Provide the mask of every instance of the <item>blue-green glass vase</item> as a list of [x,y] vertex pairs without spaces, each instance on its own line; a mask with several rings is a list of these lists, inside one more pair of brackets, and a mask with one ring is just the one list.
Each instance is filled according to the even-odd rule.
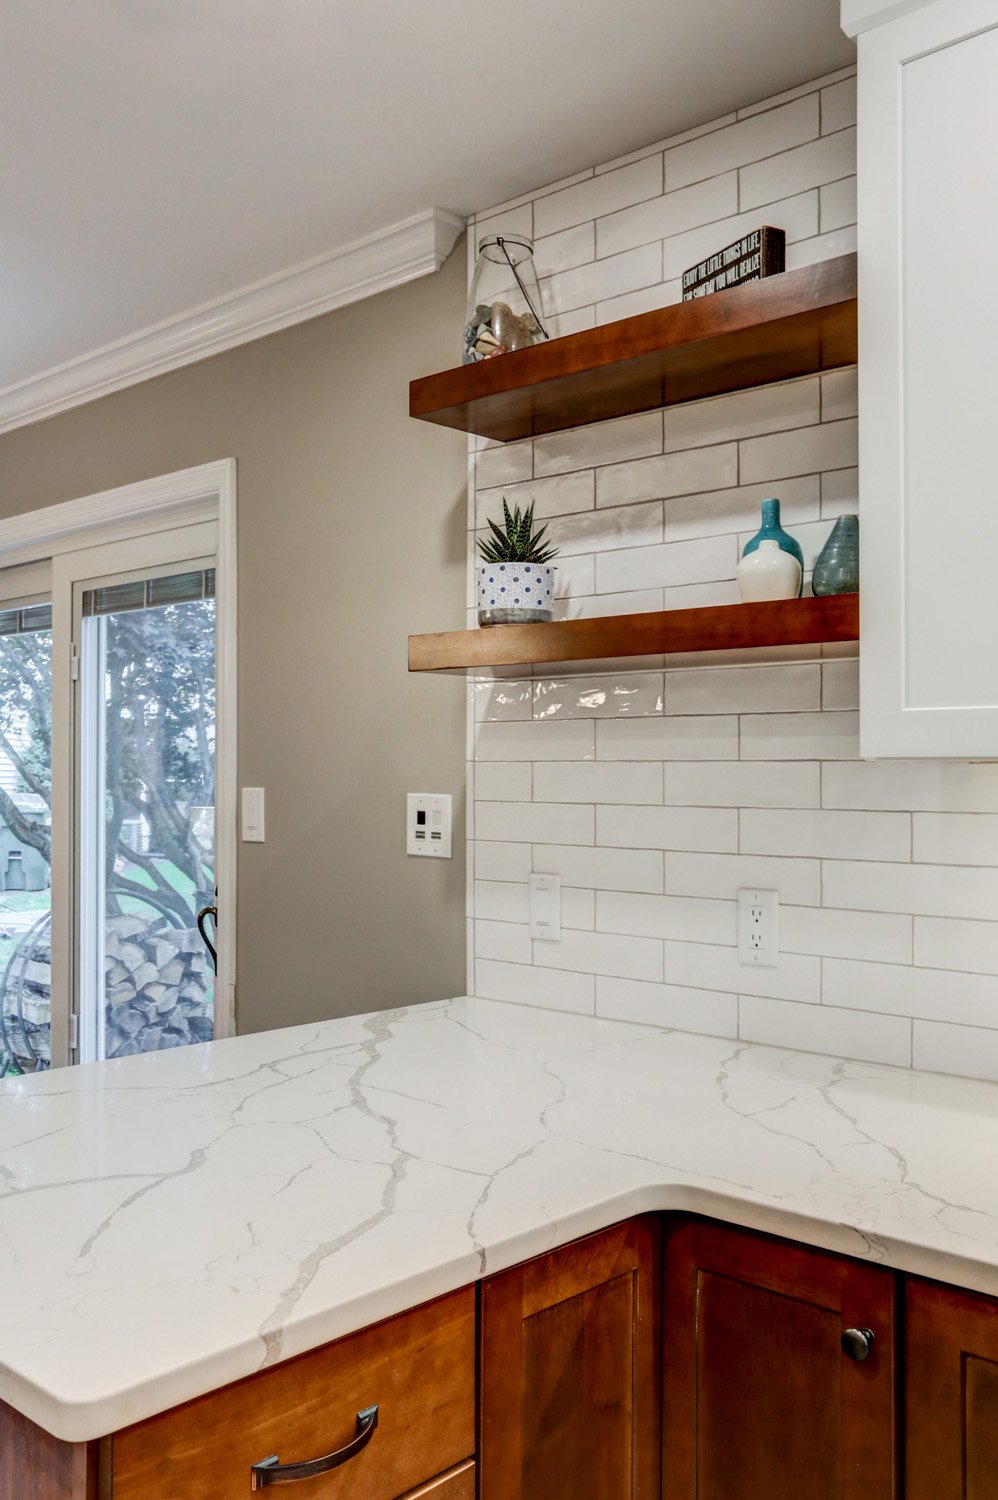
[[815,596],[826,596],[858,592],[859,586],[859,548],[858,515],[844,514],[838,518],[815,564],[812,585]]
[[762,540],[775,540],[782,549],[794,557],[800,563],[802,583],[798,593],[802,593],[804,562],[803,555],[800,545],[780,524],[780,501],[776,498],[764,498],[761,503],[761,528],[745,545],[742,552],[743,557],[755,551]]

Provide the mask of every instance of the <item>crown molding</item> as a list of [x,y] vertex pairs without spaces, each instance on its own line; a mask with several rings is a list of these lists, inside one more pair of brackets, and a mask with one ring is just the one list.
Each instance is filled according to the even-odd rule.
[[466,226],[464,217],[433,208],[316,258],[28,379],[0,389],[0,433],[9,431],[272,333],[438,270]]
[[849,36],[853,38],[866,31],[922,8],[934,0],[841,0],[840,17],[841,28]]

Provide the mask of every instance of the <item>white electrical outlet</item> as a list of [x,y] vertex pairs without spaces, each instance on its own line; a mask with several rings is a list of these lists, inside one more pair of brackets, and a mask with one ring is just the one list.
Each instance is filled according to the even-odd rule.
[[779,892],[771,889],[746,888],[738,890],[738,959],[741,964],[757,967],[777,967],[779,960]]
[[559,876],[543,874],[531,874],[529,878],[529,936],[543,941],[558,942],[561,937],[561,881]]

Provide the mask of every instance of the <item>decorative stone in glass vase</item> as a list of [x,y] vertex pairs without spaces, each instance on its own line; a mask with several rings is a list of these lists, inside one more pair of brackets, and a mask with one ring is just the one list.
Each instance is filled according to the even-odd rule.
[[479,565],[477,589],[478,621],[480,626],[548,622],[553,618],[554,570],[551,566],[529,562],[507,561]]
[[464,363],[473,363],[528,347],[548,336],[543,320],[540,291],[534,262],[532,241],[524,237],[495,235],[481,241],[468,301],[462,356]]

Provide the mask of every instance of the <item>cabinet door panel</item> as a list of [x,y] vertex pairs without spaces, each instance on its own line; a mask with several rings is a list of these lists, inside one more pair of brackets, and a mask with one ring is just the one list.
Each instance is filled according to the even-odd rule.
[[[693,1220],[675,1227],[667,1237],[664,1298],[664,1496],[669,1500],[763,1500],[785,1495],[796,1500],[893,1500],[895,1489],[893,1279],[888,1272],[763,1237]],[[855,1363],[844,1354],[840,1338],[847,1327],[869,1328],[875,1335],[868,1359]]]
[[994,1301],[929,1283],[909,1281],[906,1302],[907,1358],[906,1383],[906,1488],[908,1500],[995,1500],[998,1495],[998,1308]]
[[860,737],[863,756],[994,757],[998,752],[998,667],[992,653],[974,646],[993,637],[996,623],[992,560],[998,543],[990,433],[998,397],[997,318],[993,295],[993,247],[998,229],[998,189],[994,173],[978,170],[998,152],[998,119],[993,86],[998,67],[998,9],[993,0],[936,0],[872,28],[859,38],[859,137],[858,156],[861,550],[862,632]]
[[484,1281],[482,1311],[482,1410],[480,1459],[482,1500],[651,1500],[658,1495],[659,1451],[659,1362],[658,1333],[660,1230],[656,1219],[641,1219],[616,1227]]

